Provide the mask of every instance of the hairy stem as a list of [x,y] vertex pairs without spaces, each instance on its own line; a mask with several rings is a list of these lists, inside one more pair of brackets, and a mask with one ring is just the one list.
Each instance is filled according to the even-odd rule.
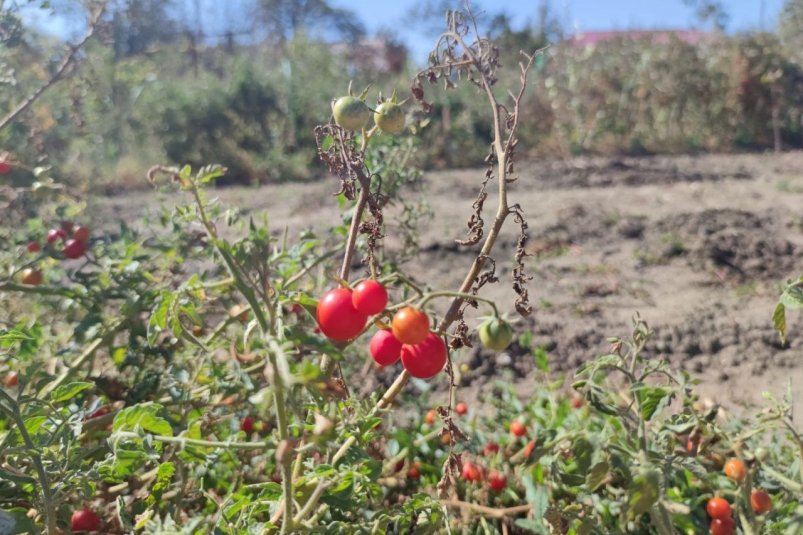
[[56,533],[56,507],[48,477],[41,458],[36,447],[27,430],[18,406],[14,399],[0,388],[0,396],[9,403],[9,408],[0,403],[0,407],[13,419],[28,450],[28,454],[33,462],[41,488],[44,508],[46,531],[49,535]]

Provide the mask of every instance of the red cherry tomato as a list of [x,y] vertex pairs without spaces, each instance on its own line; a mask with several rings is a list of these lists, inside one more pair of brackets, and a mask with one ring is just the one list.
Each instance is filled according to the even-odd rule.
[[4,378],[4,382],[5,386],[10,388],[18,385],[19,380],[18,373],[14,371],[10,371]]
[[443,368],[447,359],[447,348],[442,338],[434,333],[430,332],[421,343],[410,345],[403,345],[401,355],[402,363],[406,370],[411,376],[422,379],[428,379],[438,374]]
[[48,231],[46,239],[47,243],[50,244],[55,243],[57,240],[66,238],[66,233],[61,229],[52,229]]
[[241,421],[240,425],[240,429],[244,432],[249,435],[254,432],[254,419],[249,416],[245,416]]
[[481,470],[479,466],[467,460],[463,465],[462,470],[462,477],[465,481],[470,482],[478,482],[482,480]]
[[86,507],[82,509],[74,512],[71,518],[71,530],[75,532],[80,531],[97,531],[100,526],[100,518],[92,511]]
[[582,408],[583,404],[583,398],[579,396],[573,396],[571,399],[571,404],[572,408],[577,409],[578,409]]
[[380,330],[372,337],[369,348],[372,357],[380,366],[387,366],[396,363],[401,357],[402,344],[395,338],[390,330]]
[[395,337],[404,344],[417,344],[424,341],[429,332],[429,319],[425,313],[413,307],[404,307],[395,314],[392,321],[392,330]]
[[736,525],[732,518],[729,517],[725,518],[717,518],[712,520],[710,524],[710,531],[712,535],[732,535],[735,531]]
[[367,315],[374,315],[383,311],[387,305],[388,301],[388,295],[384,286],[376,280],[370,279],[357,284],[352,294],[352,302],[355,309]]
[[455,410],[457,414],[461,416],[467,414],[468,410],[468,407],[466,403],[462,402],[461,402],[456,405]]
[[525,436],[527,432],[526,428],[521,422],[517,421],[513,421],[510,425],[510,431],[514,436],[519,437]]
[[751,493],[750,501],[754,512],[760,515],[764,514],[772,509],[772,500],[767,492],[759,489],[754,489]]
[[342,342],[350,340],[360,334],[367,322],[367,315],[356,310],[352,303],[352,292],[345,288],[336,288],[326,293],[318,304],[316,314],[318,323],[324,335],[333,340]]
[[712,519],[723,518],[730,518],[732,515],[732,510],[730,505],[727,500],[719,496],[715,496],[707,501],[706,510],[708,514]]
[[731,458],[726,461],[723,469],[726,476],[734,481],[741,482],[747,477],[747,469],[745,464],[740,458]]
[[64,256],[69,259],[77,259],[82,257],[86,252],[86,243],[73,239],[69,239],[65,244],[63,251]]
[[407,475],[410,479],[418,479],[420,476],[420,464],[419,462],[415,462],[408,470]]
[[535,447],[536,443],[534,439],[526,444],[522,451],[523,451],[523,455],[525,459],[529,458],[529,457],[532,453]]
[[504,489],[507,483],[505,475],[495,470],[490,472],[488,479],[489,487],[494,491],[498,492]]
[[429,425],[433,425],[435,422],[437,415],[436,411],[433,408],[426,413],[425,418],[425,423]]
[[21,282],[26,285],[37,286],[41,284],[43,280],[43,275],[40,270],[28,268],[28,269],[23,270]]
[[40,251],[41,247],[39,243],[34,241],[32,241],[27,244],[26,248],[29,253],[35,253]]
[[483,450],[483,455],[488,456],[494,455],[495,454],[499,452],[499,445],[493,442],[489,442],[491,443],[486,444]]
[[86,243],[90,237],[90,228],[83,226],[76,226],[73,230],[72,235],[75,240]]
[[9,174],[13,171],[13,166],[9,163],[3,160],[4,161],[0,161],[0,175],[4,175]]

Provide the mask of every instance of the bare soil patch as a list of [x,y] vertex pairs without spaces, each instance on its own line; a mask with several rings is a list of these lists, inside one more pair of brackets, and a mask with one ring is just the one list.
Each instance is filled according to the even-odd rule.
[[[803,152],[776,155],[721,155],[632,158],[580,158],[568,161],[520,163],[510,197],[524,209],[529,221],[528,271],[533,277],[529,290],[535,313],[516,324],[519,332],[531,331],[534,343],[547,349],[553,369],[567,371],[607,349],[606,336],[628,335],[633,315],[639,313],[656,331],[647,353],[663,356],[701,378],[700,392],[731,408],[761,403],[762,390],[781,396],[791,380],[796,410],[803,408],[803,317],[789,314],[789,345],[782,347],[770,321],[782,282],[803,272]],[[434,287],[457,288],[475,248],[458,247],[453,241],[464,237],[465,224],[484,173],[483,169],[426,173],[424,190],[409,197],[423,196],[433,209],[434,217],[420,228],[421,252],[402,267]],[[256,215],[266,212],[278,233],[286,224],[292,233],[307,228],[321,229],[340,215],[330,194],[338,189],[334,179],[311,183],[268,186],[260,189],[234,188],[219,190],[220,201]],[[493,354],[477,347],[460,351],[455,362],[468,365],[461,379],[466,388],[463,396],[471,396],[490,386],[491,377],[510,377],[525,391],[534,387],[534,357],[515,344],[505,353]],[[94,200],[99,219],[111,224],[121,217],[129,222],[177,199],[146,192]],[[515,295],[509,285],[517,228],[511,224],[502,236],[495,256],[500,283],[484,288],[484,294],[498,301],[502,310],[512,314]],[[386,377],[370,373],[363,385],[368,392]],[[486,221],[492,219],[493,193],[486,202]],[[386,244],[391,249],[399,244],[389,237]]]

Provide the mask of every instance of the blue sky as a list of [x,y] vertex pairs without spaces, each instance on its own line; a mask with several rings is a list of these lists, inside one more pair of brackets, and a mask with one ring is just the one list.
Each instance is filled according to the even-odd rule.
[[[693,8],[686,6],[682,0],[549,0],[552,10],[567,29],[580,31],[643,28],[681,28],[700,27]],[[405,39],[411,47],[413,58],[425,57],[430,43],[412,28],[400,26],[398,22],[420,0],[333,0],[332,4],[353,10],[360,15],[369,30],[391,29]],[[728,31],[736,31],[761,28],[763,14],[763,28],[772,30],[776,27],[780,10],[786,0],[721,0],[729,16]],[[514,16],[515,23],[522,24],[535,19],[540,0],[472,0],[474,11],[484,10],[488,13],[506,12]],[[455,6],[463,5],[461,1],[455,0]]]
[[[640,28],[684,28],[699,27],[699,22],[695,17],[694,10],[684,4],[683,0],[550,0],[551,9],[566,29],[579,31]],[[425,59],[433,36],[419,32],[417,28],[406,21],[405,16],[421,0],[329,0],[333,5],[352,10],[359,16],[371,33],[381,30],[390,30],[404,40],[411,49],[411,59]],[[786,0],[721,0],[729,15],[728,31],[736,31],[761,28],[770,30],[776,27],[780,10]],[[540,0],[471,0],[475,11],[493,14],[503,11],[511,15],[518,26],[535,19]],[[202,14],[204,26],[212,26],[226,18],[226,4],[220,1],[201,0],[204,10]],[[42,29],[62,35],[74,33],[77,29],[65,21],[41,15],[31,16]],[[463,4],[462,0],[454,0],[455,7]],[[187,9],[192,3],[187,0]]]

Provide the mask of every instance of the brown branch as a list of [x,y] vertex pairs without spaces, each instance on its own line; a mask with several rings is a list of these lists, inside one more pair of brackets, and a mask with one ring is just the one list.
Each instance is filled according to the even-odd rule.
[[100,19],[105,10],[106,5],[105,2],[91,15],[87,30],[81,40],[74,44],[69,45],[67,54],[51,76],[49,80],[41,86],[14,109],[5,116],[0,122],[0,130],[6,127],[18,116],[25,111],[48,89],[61,79],[68,68],[74,61],[77,53],[94,34]]
[[490,518],[501,519],[506,517],[529,513],[532,509],[531,504],[502,508],[494,508],[472,503],[456,500],[441,500],[441,504],[447,507],[455,508],[466,509]]

